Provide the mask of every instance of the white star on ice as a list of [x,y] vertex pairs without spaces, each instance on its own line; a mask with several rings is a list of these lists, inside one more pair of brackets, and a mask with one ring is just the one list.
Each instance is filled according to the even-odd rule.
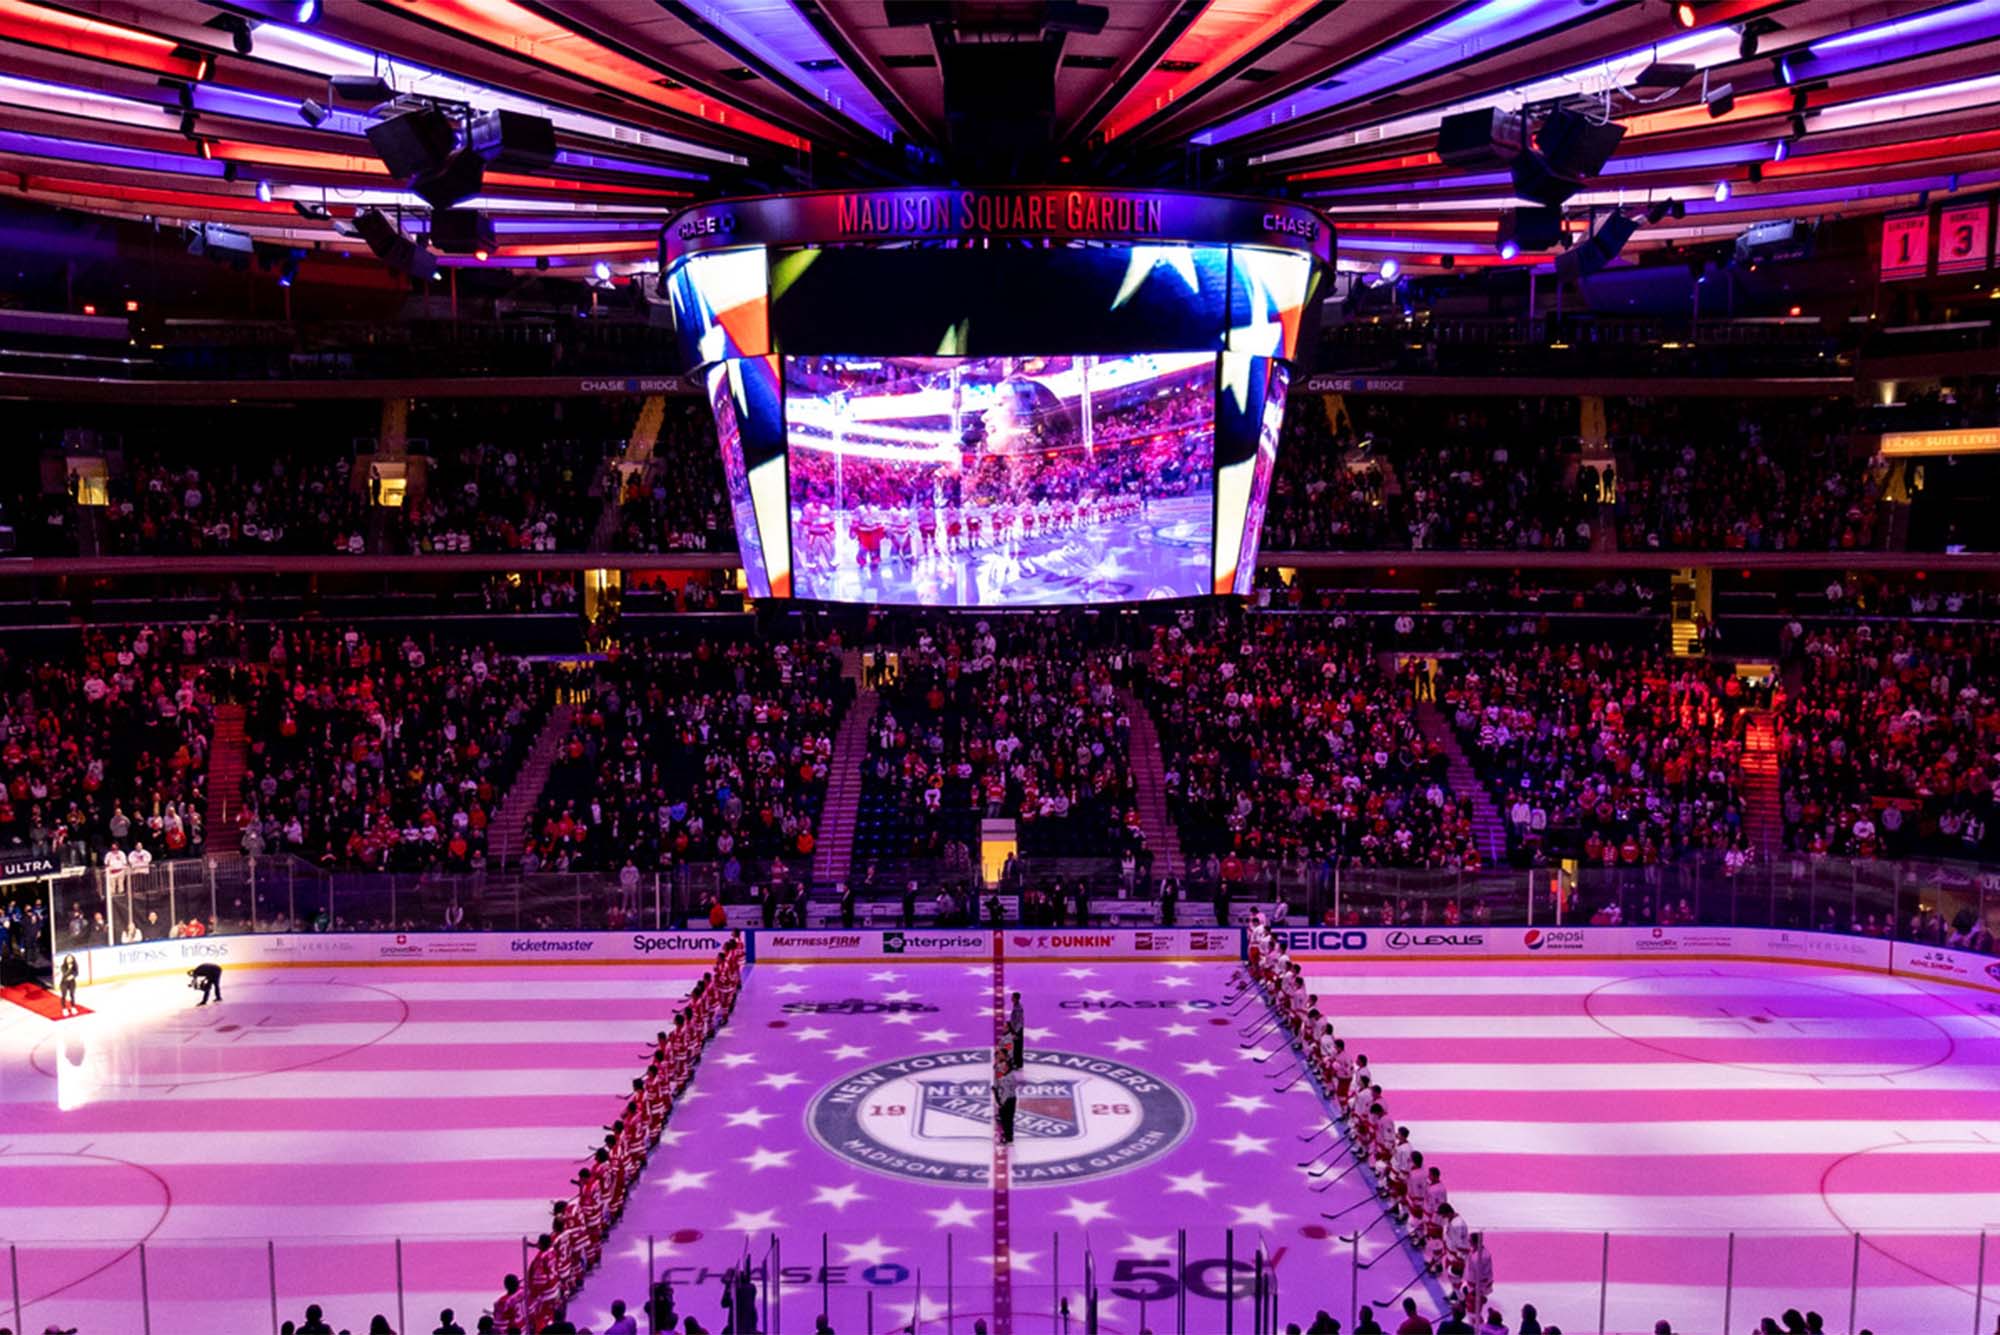
[[1053,1213],[1066,1217],[1072,1218],[1079,1227],[1086,1227],[1096,1220],[1112,1218],[1112,1214],[1106,1201],[1085,1201],[1073,1196],[1068,1198],[1068,1207]]
[[895,982],[904,976],[895,970],[884,970],[868,974],[868,981],[875,982]]
[[669,1129],[660,1131],[658,1139],[661,1144],[670,1147],[675,1145],[688,1134],[685,1130],[678,1130]]
[[1075,1014],[1074,1018],[1079,1022],[1092,1024],[1105,1022],[1111,1018],[1108,1014],[1100,1011],[1082,1011]]
[[973,965],[964,967],[963,971],[967,976],[990,977],[994,971],[991,965]]
[[1156,267],[1166,267],[1182,280],[1190,293],[1200,293],[1200,284],[1194,260],[1193,247],[1184,245],[1135,245],[1130,248],[1127,265],[1119,291],[1110,307],[1114,310],[1120,308],[1147,283]]
[[761,1129],[762,1124],[772,1119],[775,1115],[764,1112],[757,1108],[753,1107],[727,1115],[726,1125],[732,1127],[746,1126],[755,1129]]
[[1273,1229],[1279,1220],[1286,1217],[1276,1213],[1268,1202],[1253,1207],[1245,1206],[1230,1207],[1234,1210],[1233,1226]]
[[1074,979],[1083,979],[1097,976],[1097,972],[1093,969],[1080,967],[1063,970],[1063,976]]
[[1194,986],[1194,981],[1184,976],[1174,975],[1165,975],[1156,980],[1163,986],[1175,989],[1190,987]]
[[914,1000],[919,994],[907,989],[898,989],[898,990],[882,993],[882,1000],[886,1001],[895,1002]]
[[1181,1193],[1193,1195],[1205,1201],[1207,1193],[1222,1184],[1207,1178],[1198,1168],[1194,1173],[1186,1175],[1168,1175],[1167,1193]]
[[[1009,1249],[1009,1271],[1017,1273],[1031,1273],[1034,1269],[1034,1262],[1041,1253],[1019,1249]],[[991,1254],[976,1259],[987,1265],[997,1267],[999,1259]]]
[[1127,1037],[1121,1037],[1112,1041],[1109,1045],[1111,1049],[1120,1053],[1134,1051],[1144,1051],[1147,1047],[1146,1041]]
[[706,1097],[706,1091],[690,1087],[679,1096],[679,1102],[684,1105],[697,1099]]
[[831,1036],[831,1031],[815,1027],[809,1027],[794,1032],[792,1036],[801,1041],[816,1041]]
[[917,1036],[920,1042],[947,1043],[956,1037],[955,1032],[944,1028],[940,1028],[923,1032]]
[[753,1052],[731,1052],[717,1055],[714,1059],[718,1064],[726,1068],[733,1069],[746,1065],[753,1064],[757,1061],[757,1055]]
[[860,1244],[841,1244],[843,1255],[842,1264],[859,1264],[870,1266],[881,1264],[889,1254],[902,1249],[885,1243],[877,1235]]
[[775,966],[775,971],[782,973],[802,973],[807,971],[808,965],[796,963]]
[[973,1227],[984,1212],[970,1209],[961,1200],[954,1200],[948,1207],[927,1209],[938,1228],[955,1227]]
[[754,1173],[770,1167],[786,1167],[794,1152],[790,1150],[774,1151],[760,1147],[751,1156],[739,1158],[737,1162],[744,1164]]
[[1177,1023],[1163,1028],[1162,1033],[1169,1037],[1195,1036],[1199,1031],[1195,1027],[1183,1024]]
[[1054,1036],[1056,1031],[1052,1028],[1031,1026],[1025,1028],[1023,1032],[1025,1040],[1033,1042],[1038,1042]]
[[1114,991],[1107,989],[1094,988],[1082,992],[1081,997],[1088,1000],[1101,1001],[1113,999],[1116,995]]
[[901,1026],[914,1025],[919,1017],[915,1013],[907,1012],[897,1012],[882,1016],[884,1024]]
[[1170,961],[1168,967],[1180,970],[1186,970],[1198,967],[1196,962],[1188,960]]
[[1247,1113],[1254,1113],[1270,1106],[1262,1096],[1250,1095],[1233,1095],[1224,1100],[1224,1106]]
[[774,1210],[765,1210],[754,1213],[740,1211],[734,1212],[722,1229],[723,1233],[760,1233],[775,1230],[779,1226]]
[[1175,1238],[1171,1235],[1152,1238],[1132,1234],[1127,1236],[1124,1251],[1142,1261],[1170,1257],[1175,1254]]
[[831,1059],[837,1061],[856,1060],[867,1056],[870,1050],[867,1046],[845,1044],[834,1049],[830,1055]]
[[803,1077],[791,1072],[782,1072],[765,1076],[758,1080],[758,1084],[777,1091],[781,1091],[793,1085],[804,1083]]
[[808,990],[806,985],[801,983],[787,983],[775,985],[769,989],[774,995],[797,995]]
[[712,1171],[691,1171],[677,1168],[671,1175],[655,1184],[671,1194],[686,1190],[700,1190],[705,1188],[707,1180],[713,1175]]
[[816,1190],[816,1195],[811,1203],[829,1205],[840,1211],[844,1211],[845,1206],[859,1199],[868,1199],[855,1182],[845,1186],[837,1187],[820,1186]]
[[1242,1131],[1228,1139],[1220,1139],[1213,1142],[1219,1145],[1228,1146],[1235,1157],[1247,1153],[1269,1153],[1268,1147],[1271,1142],[1269,1138],[1252,1137]]
[[913,1330],[926,1323],[941,1323],[946,1314],[945,1304],[930,1297],[920,1295],[915,1302],[891,1304],[894,1325],[891,1329],[904,1330]]
[[1206,1060],[1179,1063],[1185,1075],[1213,1076],[1219,1073],[1223,1068]]

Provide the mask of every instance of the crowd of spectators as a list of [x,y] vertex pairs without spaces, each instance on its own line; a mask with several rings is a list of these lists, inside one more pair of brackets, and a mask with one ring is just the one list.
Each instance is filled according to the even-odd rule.
[[319,453],[278,442],[240,454],[223,450],[196,462],[179,453],[127,450],[123,472],[112,474],[101,536],[102,550],[117,555],[298,554],[357,554],[365,549],[366,498],[352,478],[352,455]]
[[1147,702],[1161,735],[1166,795],[1189,859],[1213,859],[1224,883],[1254,878],[1271,864],[1445,869],[1478,867],[1469,803],[1449,790],[1445,749],[1419,726],[1413,684],[1386,668],[1362,626],[1331,617],[1285,618],[1188,611],[1159,628],[1145,663]]
[[1864,622],[1783,636],[1785,653],[1797,661],[1778,700],[1785,826],[1794,849],[1805,853],[1868,857],[1922,853],[1936,856],[1991,857],[2000,851],[2000,831],[1993,822],[1993,789],[2000,772],[2000,629],[1969,625]]
[[1436,695],[1505,824],[1510,858],[1519,865],[1572,857],[1594,866],[1644,866],[1675,859],[1689,849],[1741,855],[1747,849],[1742,764],[1745,711],[1767,704],[1767,691],[1724,664],[1670,657],[1652,648],[1598,644],[1574,645],[1542,639],[1444,660]]
[[863,766],[864,804],[884,828],[875,847],[892,858],[942,862],[969,872],[979,816],[1015,819],[1023,855],[1110,857],[1143,850],[1130,763],[1131,719],[1118,688],[1130,679],[1124,650],[1096,645],[1082,620],[1070,614],[1030,618],[942,619],[925,625],[898,649],[896,672],[880,682],[880,708],[871,725]]
[[418,401],[410,416],[411,451],[431,458],[420,494],[407,498],[401,514],[404,544],[411,553],[581,551],[589,547],[605,505],[606,461],[625,447],[638,409],[634,400],[608,399],[447,399]]
[[1802,550],[1863,550],[1881,546],[1877,519],[1889,468],[1883,459],[1853,460],[1844,439],[1851,415],[1817,400],[1767,403],[1755,410],[1735,400],[1629,400],[1618,403],[1611,431],[1629,462],[1628,482],[1617,491],[1618,540],[1622,549],[1779,551]]
[[715,863],[725,892],[745,883],[784,882],[809,870],[835,733],[853,688],[842,676],[838,639],[725,643],[702,640],[685,647],[638,643],[615,649],[595,670],[594,693],[576,714],[527,828],[522,870],[613,873],[632,882],[691,863]]
[[295,854],[329,868],[478,871],[485,867],[489,822],[553,701],[554,670],[504,655],[488,647],[448,644],[433,636],[405,635],[398,641],[357,631],[313,628],[274,632],[266,655],[249,669],[246,760],[238,840],[245,854]]
[[733,519],[724,486],[719,447],[710,410],[698,399],[668,401],[652,459],[645,467],[631,471],[620,484],[618,527],[612,543],[616,550],[644,552],[733,551],[737,548]]
[[24,645],[0,653],[0,848],[60,855],[77,846],[118,866],[197,854],[204,847],[205,779],[214,710],[205,668],[215,632],[192,625],[88,630],[74,651],[40,652]]

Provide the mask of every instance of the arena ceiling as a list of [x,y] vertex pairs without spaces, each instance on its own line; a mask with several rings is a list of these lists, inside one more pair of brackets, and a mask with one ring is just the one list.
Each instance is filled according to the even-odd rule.
[[0,191],[101,215],[224,224],[274,246],[363,250],[349,223],[357,210],[381,206],[420,233],[427,207],[363,137],[381,104],[332,94],[331,76],[379,76],[397,96],[477,111],[508,109],[550,118],[557,138],[554,162],[489,162],[471,206],[494,220],[494,245],[444,263],[632,271],[651,260],[660,218],[694,198],[811,185],[889,185],[968,176],[944,82],[955,45],[1013,41],[1053,46],[1053,101],[1045,152],[1021,160],[1058,179],[1283,193],[1318,205],[1339,223],[1343,267],[1538,264],[1549,254],[1500,255],[1499,219],[1517,204],[1505,165],[1439,161],[1438,123],[1455,110],[1567,110],[1625,128],[1614,157],[1567,199],[1565,227],[1581,232],[1611,207],[1645,219],[1625,251],[1735,236],[1757,221],[1875,213],[2000,181],[2000,0],[1695,0],[1107,0],[1101,8],[1056,0],[542,0],[0,0]]

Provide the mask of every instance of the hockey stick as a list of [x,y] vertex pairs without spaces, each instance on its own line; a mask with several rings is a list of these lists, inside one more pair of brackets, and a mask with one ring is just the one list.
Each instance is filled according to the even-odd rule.
[[1400,1289],[1389,1299],[1377,1304],[1378,1308],[1392,1310],[1395,1304],[1428,1273],[1426,1269],[1420,1268],[1415,1276]]
[[1313,1133],[1299,1137],[1300,1143],[1309,1143],[1324,1135],[1336,1125],[1336,1120],[1330,1118],[1326,1123]]
[[1362,1206],[1376,1203],[1373,1195],[1360,1199],[1339,1211],[1332,1214],[1321,1212],[1321,1217],[1330,1220],[1338,1220],[1354,1210],[1361,1208]]
[[1347,1176],[1361,1162],[1357,1160],[1341,1171],[1323,1179],[1316,1185],[1309,1187],[1309,1191],[1316,1194],[1323,1193]]
[[1289,1042],[1269,1049],[1257,1057],[1251,1059],[1254,1064],[1262,1065],[1281,1053],[1289,1053],[1293,1050]]
[[1305,1067],[1301,1064],[1291,1078],[1281,1085],[1277,1086],[1275,1092],[1281,1094],[1286,1093],[1300,1082],[1305,1076]]
[[1371,1231],[1384,1219],[1389,1217],[1390,1209],[1385,1206],[1369,1223],[1363,1226],[1350,1235],[1344,1235],[1342,1240],[1351,1242]]
[[1248,1038],[1255,1038],[1268,1031],[1279,1023],[1279,1016],[1274,1010],[1244,1026],[1239,1026],[1239,1035]]

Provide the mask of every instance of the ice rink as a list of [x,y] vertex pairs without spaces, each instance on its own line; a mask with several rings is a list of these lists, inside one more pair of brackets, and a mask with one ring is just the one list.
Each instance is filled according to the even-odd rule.
[[[1009,963],[754,964],[734,1018],[710,1049],[571,1316],[602,1331],[612,1298],[644,1302],[647,1260],[675,1284],[679,1312],[720,1330],[720,1271],[747,1258],[768,1286],[782,1328],[806,1332],[824,1302],[837,1330],[1014,1328],[1082,1331],[1086,1282],[1094,1278],[1105,1332],[1252,1330],[1249,1278],[1263,1259],[1283,1323],[1409,1293],[1435,1314],[1441,1296],[1337,1151],[1320,1101],[1220,963]],[[1986,993],[1804,965],[1539,962],[1308,965],[1326,1012],[1384,1082],[1388,1103],[1490,1244],[1510,1321],[1524,1301],[1569,1331],[1646,1332],[1662,1315],[1690,1333],[1747,1330],[1765,1313],[1812,1306],[1845,1331],[1852,1287],[1858,1325],[1882,1335],[1972,1329],[1981,1229],[2000,1229],[2000,1015]],[[644,1044],[692,981],[689,966],[388,967],[232,971],[224,1004],[198,1010],[175,978],[88,988],[95,1016],[55,1025],[14,1008],[0,1017],[0,1215],[18,1263],[24,1328],[76,1324],[86,1335],[141,1329],[141,1240],[154,1332],[266,1331],[314,1301],[355,1331],[379,1310],[400,1330],[428,1330],[448,1304],[469,1329],[641,1067]],[[1028,1011],[1027,1076],[1009,1171],[996,1183],[986,1076],[996,1002],[1018,989]],[[1986,1259],[1984,1331],[2000,1299],[2000,1245]],[[1222,1302],[1232,1262],[1242,1277],[1233,1317]]]

